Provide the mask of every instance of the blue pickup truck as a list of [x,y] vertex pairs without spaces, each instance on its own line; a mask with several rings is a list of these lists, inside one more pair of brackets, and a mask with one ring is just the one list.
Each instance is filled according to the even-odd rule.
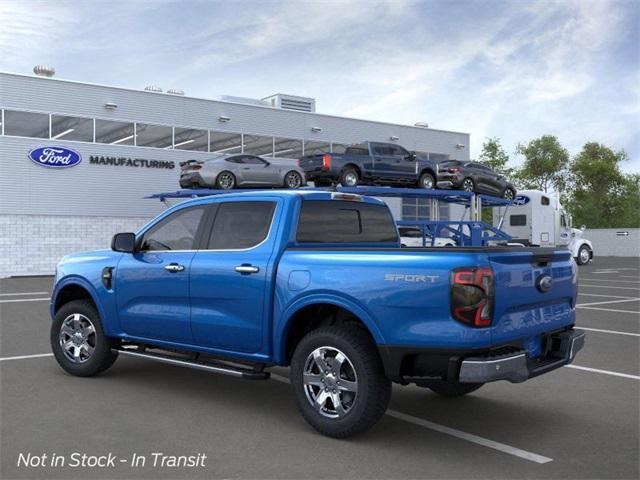
[[570,363],[584,343],[584,332],[575,329],[576,265],[568,250],[518,247],[402,248],[389,208],[377,199],[344,193],[320,191],[257,191],[225,194],[186,201],[167,210],[136,233],[115,234],[110,250],[68,255],[58,265],[49,309],[53,320],[50,337],[54,356],[65,371],[77,376],[92,376],[109,368],[120,354],[249,379],[269,379],[269,366],[289,366],[294,397],[304,418],[322,434],[342,438],[367,430],[383,415],[390,399],[392,382],[424,386],[443,396],[462,396],[493,380],[520,382]]
[[435,189],[438,171],[437,162],[429,159],[426,155],[408,151],[401,146],[396,144],[373,142],[365,142],[347,147],[343,154],[333,153],[316,154],[303,157],[299,160],[299,167],[304,170],[307,181],[313,181],[316,186],[326,186],[339,183],[347,187],[354,187],[358,185],[386,185],[407,186],[428,189]]

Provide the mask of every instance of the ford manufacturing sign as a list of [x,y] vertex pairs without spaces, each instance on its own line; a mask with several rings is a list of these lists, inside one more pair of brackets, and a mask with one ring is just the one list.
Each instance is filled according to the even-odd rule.
[[75,151],[64,147],[40,147],[30,151],[28,154],[30,160],[39,165],[52,168],[65,168],[72,167],[78,164],[82,161],[81,155]]

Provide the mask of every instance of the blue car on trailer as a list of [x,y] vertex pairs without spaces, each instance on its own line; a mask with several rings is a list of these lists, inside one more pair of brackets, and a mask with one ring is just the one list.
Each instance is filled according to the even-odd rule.
[[111,249],[66,256],[57,267],[51,302],[51,345],[56,359],[64,370],[76,376],[93,376],[109,368],[119,356],[131,356],[249,379],[267,379],[271,366],[290,366],[291,387],[300,413],[318,432],[335,437],[347,437],[368,429],[383,415],[390,399],[392,382],[422,386],[448,397],[467,394],[494,380],[520,382],[570,363],[584,343],[584,333],[574,328],[577,285],[575,263],[567,250],[508,247],[401,248],[396,226],[387,205],[377,199],[351,193],[301,190],[240,192],[189,199],[167,210],[137,232],[115,234]]

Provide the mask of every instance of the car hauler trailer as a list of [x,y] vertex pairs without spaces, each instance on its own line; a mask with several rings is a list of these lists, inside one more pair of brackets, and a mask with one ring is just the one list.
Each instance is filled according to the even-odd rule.
[[594,258],[593,246],[590,241],[582,237],[584,232],[584,226],[580,229],[572,228],[572,221],[571,217],[561,204],[558,198],[537,190],[525,190],[519,192],[511,206],[506,210],[502,208],[493,209],[493,226],[500,225],[500,229],[510,236],[513,242],[528,246],[552,247],[559,246],[565,246],[571,251],[579,266],[588,263]]
[[[503,198],[463,191],[433,190],[410,188],[397,188],[377,186],[346,187],[338,186],[336,187],[307,187],[300,190],[334,191],[340,193],[375,197],[380,199],[389,198],[411,198],[428,199],[430,202],[431,220],[406,220],[396,222],[399,227],[413,227],[422,231],[422,246],[448,246],[450,239],[458,246],[493,246],[506,245],[512,238],[501,229],[501,222],[495,227],[481,220],[483,207],[508,207],[512,202]],[[255,192],[255,189],[237,189],[233,190],[201,189],[188,189],[154,194],[146,198],[158,199],[170,207],[169,199],[187,199],[242,191]],[[439,220],[439,207],[440,201],[464,207],[460,220]]]

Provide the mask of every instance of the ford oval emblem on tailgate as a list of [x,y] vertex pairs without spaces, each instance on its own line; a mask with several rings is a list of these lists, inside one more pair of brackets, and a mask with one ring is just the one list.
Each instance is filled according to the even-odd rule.
[[55,146],[57,147],[40,147],[32,150],[27,154],[30,160],[39,165],[52,168],[65,168],[72,167],[78,164],[82,161],[81,155],[75,151],[67,148]]
[[543,274],[538,277],[536,281],[536,287],[540,292],[545,293],[549,291],[552,287],[553,285],[553,281],[552,277],[546,274]]

